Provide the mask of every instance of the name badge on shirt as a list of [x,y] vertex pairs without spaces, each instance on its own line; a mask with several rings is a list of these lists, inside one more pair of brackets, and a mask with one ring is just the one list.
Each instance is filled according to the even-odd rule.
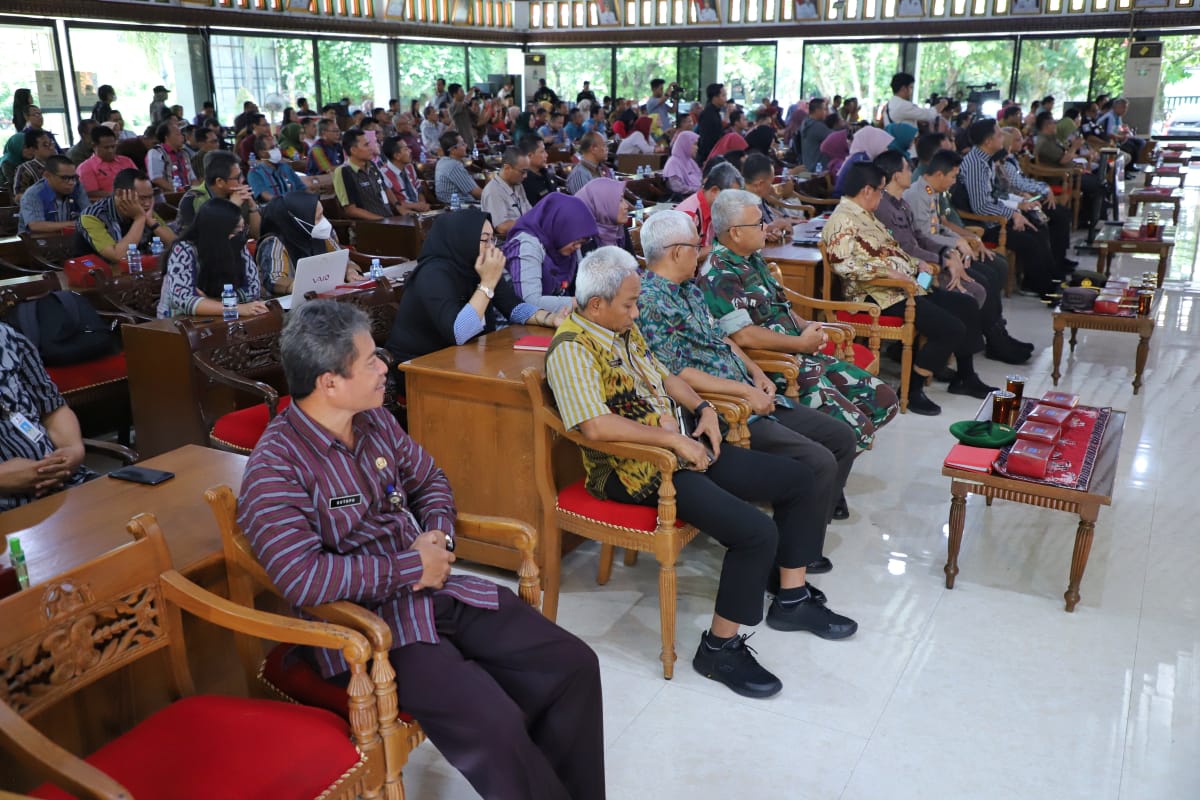
[[361,494],[348,495],[331,498],[329,501],[329,508],[332,510],[361,504],[363,499]]
[[18,411],[12,411],[9,417],[10,421],[27,440],[35,444],[41,441],[44,437],[44,433],[36,426],[22,413]]

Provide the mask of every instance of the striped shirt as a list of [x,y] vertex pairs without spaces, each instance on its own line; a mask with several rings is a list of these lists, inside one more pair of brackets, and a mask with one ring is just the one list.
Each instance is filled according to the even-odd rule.
[[1001,162],[1001,169],[1009,184],[1010,190],[1015,193],[1041,194],[1044,198],[1052,193],[1048,184],[1030,178],[1020,171],[1019,163],[1015,157],[1010,155]]
[[997,215],[1010,220],[1014,212],[995,197],[995,171],[990,157],[977,147],[973,147],[969,153],[962,159],[959,180],[966,188],[972,213],[983,215]]
[[446,204],[450,204],[452,193],[458,192],[463,203],[473,200],[472,192],[479,187],[462,162],[450,157],[442,157],[437,162],[435,168],[435,193],[439,201]]
[[[292,405],[271,422],[249,459],[242,484],[238,519],[258,560],[288,601],[297,607],[347,600],[366,606],[390,626],[396,647],[440,641],[435,626],[433,597],[444,594],[473,607],[495,609],[499,606],[496,585],[480,578],[452,575],[442,589],[413,591],[423,572],[419,551],[410,548],[423,531],[440,530],[453,535],[456,510],[449,483],[430,455],[405,434],[393,417],[381,408],[361,412],[353,418],[354,446],[347,446],[305,414],[297,405]],[[339,650],[319,650],[315,655],[325,678],[349,669]]]
[[[31,342],[8,324],[0,323],[0,462],[15,459],[40,460],[53,452],[56,448],[42,422],[44,418],[64,405],[65,401],[47,373],[36,350]],[[33,442],[16,427],[14,413],[22,414],[42,435],[37,442]],[[0,513],[34,500],[32,495],[0,495]],[[69,486],[80,484],[95,474],[81,466],[65,484]]]
[[[219,296],[214,298],[206,298],[197,285],[197,274],[200,268],[198,252],[193,242],[178,240],[173,245],[168,257],[157,313],[158,318],[169,318],[177,316],[195,315],[197,306],[204,299],[222,300]],[[247,248],[243,247],[241,254],[243,273],[243,283],[235,288],[239,304],[260,300],[261,284],[258,269]]]

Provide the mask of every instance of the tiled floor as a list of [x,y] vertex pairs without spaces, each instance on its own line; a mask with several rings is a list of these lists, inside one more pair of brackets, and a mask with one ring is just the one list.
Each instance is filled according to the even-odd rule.
[[[657,583],[652,558],[631,569],[617,564],[609,586],[595,586],[596,546],[583,547],[566,558],[559,622],[588,641],[600,654],[605,688],[608,794],[615,800],[728,797],[830,800],[916,799],[1193,800],[1200,795],[1200,535],[1185,496],[1197,486],[1200,406],[1200,279],[1195,276],[1198,189],[1191,190],[1141,394],[1130,393],[1136,340],[1125,334],[1082,332],[1059,385],[1092,403],[1126,409],[1128,414],[1113,507],[1102,510],[1077,612],[1062,611],[1076,521],[1063,513],[971,497],[956,589],[947,592],[943,582],[950,491],[939,465],[951,444],[948,423],[973,415],[978,401],[930,390],[946,411],[938,419],[904,415],[882,433],[875,449],[860,459],[848,485],[851,519],[831,525],[826,548],[836,569],[815,579],[834,607],[861,622],[856,638],[836,643],[759,627],[752,641],[764,663],[784,680],[784,693],[765,701],[743,699],[693,673],[690,657],[713,606],[719,550],[701,539],[686,549],[679,570],[678,662],[674,680],[663,681],[658,660]],[[1051,388],[1050,314],[1037,300],[1013,297],[1006,308],[1012,330],[1040,347],[1025,371],[1033,394]],[[405,774],[409,796],[421,800],[475,798],[469,786],[427,743],[415,754]],[[1141,274],[1154,262],[1126,258],[1118,262],[1119,274]],[[980,361],[980,372],[994,384],[1009,371],[996,362]]]

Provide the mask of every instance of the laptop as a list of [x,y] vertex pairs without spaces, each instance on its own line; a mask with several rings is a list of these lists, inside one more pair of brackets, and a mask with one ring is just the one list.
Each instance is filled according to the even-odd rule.
[[312,290],[321,293],[331,291],[344,281],[350,253],[348,249],[341,249],[336,251],[303,258],[297,262],[292,294],[278,298],[280,305],[286,310],[298,307],[306,302],[305,295]]

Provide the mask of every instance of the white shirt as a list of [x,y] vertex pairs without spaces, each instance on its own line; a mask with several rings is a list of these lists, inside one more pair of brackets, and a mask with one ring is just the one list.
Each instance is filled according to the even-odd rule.
[[654,145],[639,131],[636,130],[621,141],[616,151],[617,155],[626,154],[651,154],[655,152]]
[[883,121],[885,126],[892,123],[907,123],[917,127],[919,122],[923,122],[934,125],[939,115],[935,108],[919,106],[906,99],[894,95],[885,106]]

